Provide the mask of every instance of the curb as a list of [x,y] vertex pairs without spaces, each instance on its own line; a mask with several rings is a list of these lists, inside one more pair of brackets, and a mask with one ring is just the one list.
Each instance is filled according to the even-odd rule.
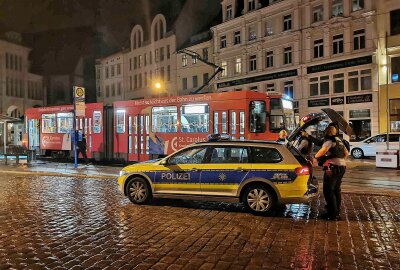
[[114,179],[118,177],[117,175],[92,175],[82,174],[76,173],[78,174],[68,173],[55,173],[39,171],[28,171],[30,172],[13,171],[1,170],[0,172],[3,173],[13,174],[28,175],[48,176],[65,177],[69,177],[86,178],[105,179]]

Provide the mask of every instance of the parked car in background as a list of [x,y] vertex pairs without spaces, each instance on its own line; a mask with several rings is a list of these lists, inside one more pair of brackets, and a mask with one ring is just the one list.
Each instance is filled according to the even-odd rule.
[[[387,133],[382,133],[384,134],[379,134],[368,138],[359,142],[351,142],[350,145],[351,147],[350,152],[352,157],[359,159],[365,157],[376,157],[376,152],[383,151],[387,149]],[[389,149],[394,150],[400,150],[400,141],[399,143],[400,135],[400,131],[395,133],[389,133]]]

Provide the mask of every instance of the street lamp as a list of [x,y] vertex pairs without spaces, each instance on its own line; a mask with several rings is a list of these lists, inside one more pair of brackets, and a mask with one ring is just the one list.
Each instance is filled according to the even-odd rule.
[[153,84],[153,88],[158,94],[159,99],[161,94],[161,93],[165,91],[165,86],[163,82],[158,80],[157,82],[156,80]]

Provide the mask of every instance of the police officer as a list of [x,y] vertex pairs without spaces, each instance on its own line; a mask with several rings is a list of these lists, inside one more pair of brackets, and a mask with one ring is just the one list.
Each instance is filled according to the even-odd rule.
[[79,153],[81,153],[84,159],[85,163],[85,164],[89,165],[90,163],[87,156],[86,152],[87,146],[85,134],[82,134],[82,139],[77,141],[77,154],[79,158]]
[[345,159],[348,157],[349,153],[347,149],[344,145],[341,139],[337,137],[337,129],[333,126],[329,126],[325,129],[324,142],[321,148],[315,156],[316,159],[327,158],[323,163],[324,174],[323,183],[323,191],[326,203],[327,212],[320,217],[330,220],[337,220],[340,218],[341,194],[341,182],[346,170],[346,164]]

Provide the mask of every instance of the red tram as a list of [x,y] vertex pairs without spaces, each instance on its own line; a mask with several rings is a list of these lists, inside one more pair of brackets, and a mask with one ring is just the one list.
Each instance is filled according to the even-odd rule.
[[[215,133],[226,134],[233,139],[241,140],[245,139],[256,140],[277,140],[279,131],[283,129],[291,130],[295,128],[295,119],[292,101],[277,93],[269,95],[252,91],[238,91],[234,92],[209,93],[193,95],[122,101],[115,102],[111,108],[100,103],[86,104],[86,117],[77,120],[77,127],[86,135],[88,156],[98,160],[103,159],[107,160],[116,159],[131,162],[144,161],[152,158],[166,155],[187,145],[207,139],[207,135]],[[38,148],[47,154],[69,153],[71,149],[71,131],[73,127],[72,105],[29,109],[26,113],[26,119],[29,147]]]

